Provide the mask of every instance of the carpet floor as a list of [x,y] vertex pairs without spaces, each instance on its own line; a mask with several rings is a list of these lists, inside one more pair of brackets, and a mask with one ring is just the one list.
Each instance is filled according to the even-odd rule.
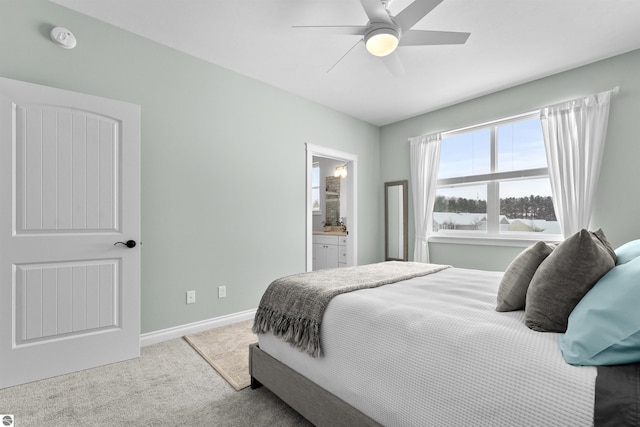
[[194,426],[246,427],[251,426],[311,426],[308,422],[264,387],[254,390],[248,388],[236,392],[182,337],[142,348],[140,358],[23,385],[0,390],[0,414],[12,414],[15,418],[15,426],[26,427],[61,426]]

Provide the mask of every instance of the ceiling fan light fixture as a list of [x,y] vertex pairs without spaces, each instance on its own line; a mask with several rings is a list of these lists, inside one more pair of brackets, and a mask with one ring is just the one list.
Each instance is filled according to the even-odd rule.
[[381,57],[389,55],[397,48],[399,41],[399,35],[397,31],[391,28],[379,28],[367,34],[365,38],[365,45],[368,52],[375,56]]

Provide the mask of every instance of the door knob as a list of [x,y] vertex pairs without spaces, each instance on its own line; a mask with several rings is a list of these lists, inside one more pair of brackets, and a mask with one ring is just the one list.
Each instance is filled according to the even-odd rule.
[[129,248],[133,248],[136,246],[136,242],[133,240],[129,240],[126,242],[118,242],[114,243],[114,246],[118,244],[122,244]]

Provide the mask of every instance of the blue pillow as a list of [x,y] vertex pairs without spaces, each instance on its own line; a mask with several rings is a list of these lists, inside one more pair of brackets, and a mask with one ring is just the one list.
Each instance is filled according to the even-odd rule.
[[560,335],[559,344],[563,356],[566,362],[573,365],[610,365],[640,362],[640,310],[637,305],[640,300],[640,256],[632,260],[615,267],[602,277],[577,305],[569,317],[567,330],[565,334]]
[[640,240],[636,240],[630,241],[615,249],[615,251],[617,258],[617,264],[623,264],[628,262],[640,256]]

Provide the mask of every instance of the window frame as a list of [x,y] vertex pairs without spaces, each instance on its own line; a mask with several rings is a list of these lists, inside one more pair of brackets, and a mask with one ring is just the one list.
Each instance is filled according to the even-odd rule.
[[456,231],[455,233],[447,232],[429,232],[428,241],[438,243],[452,243],[527,247],[534,241],[543,240],[549,242],[559,242],[565,238],[560,234],[514,233],[505,234],[500,232],[499,218],[500,214],[500,206],[499,189],[500,183],[521,179],[549,178],[549,167],[514,170],[502,172],[496,171],[497,167],[498,150],[497,131],[498,127],[521,121],[539,118],[539,111],[534,111],[509,117],[441,133],[441,145],[445,138],[490,128],[491,172],[473,175],[439,179],[436,185],[436,190],[440,188],[449,188],[467,185],[487,185],[487,232],[482,234],[475,232]]

